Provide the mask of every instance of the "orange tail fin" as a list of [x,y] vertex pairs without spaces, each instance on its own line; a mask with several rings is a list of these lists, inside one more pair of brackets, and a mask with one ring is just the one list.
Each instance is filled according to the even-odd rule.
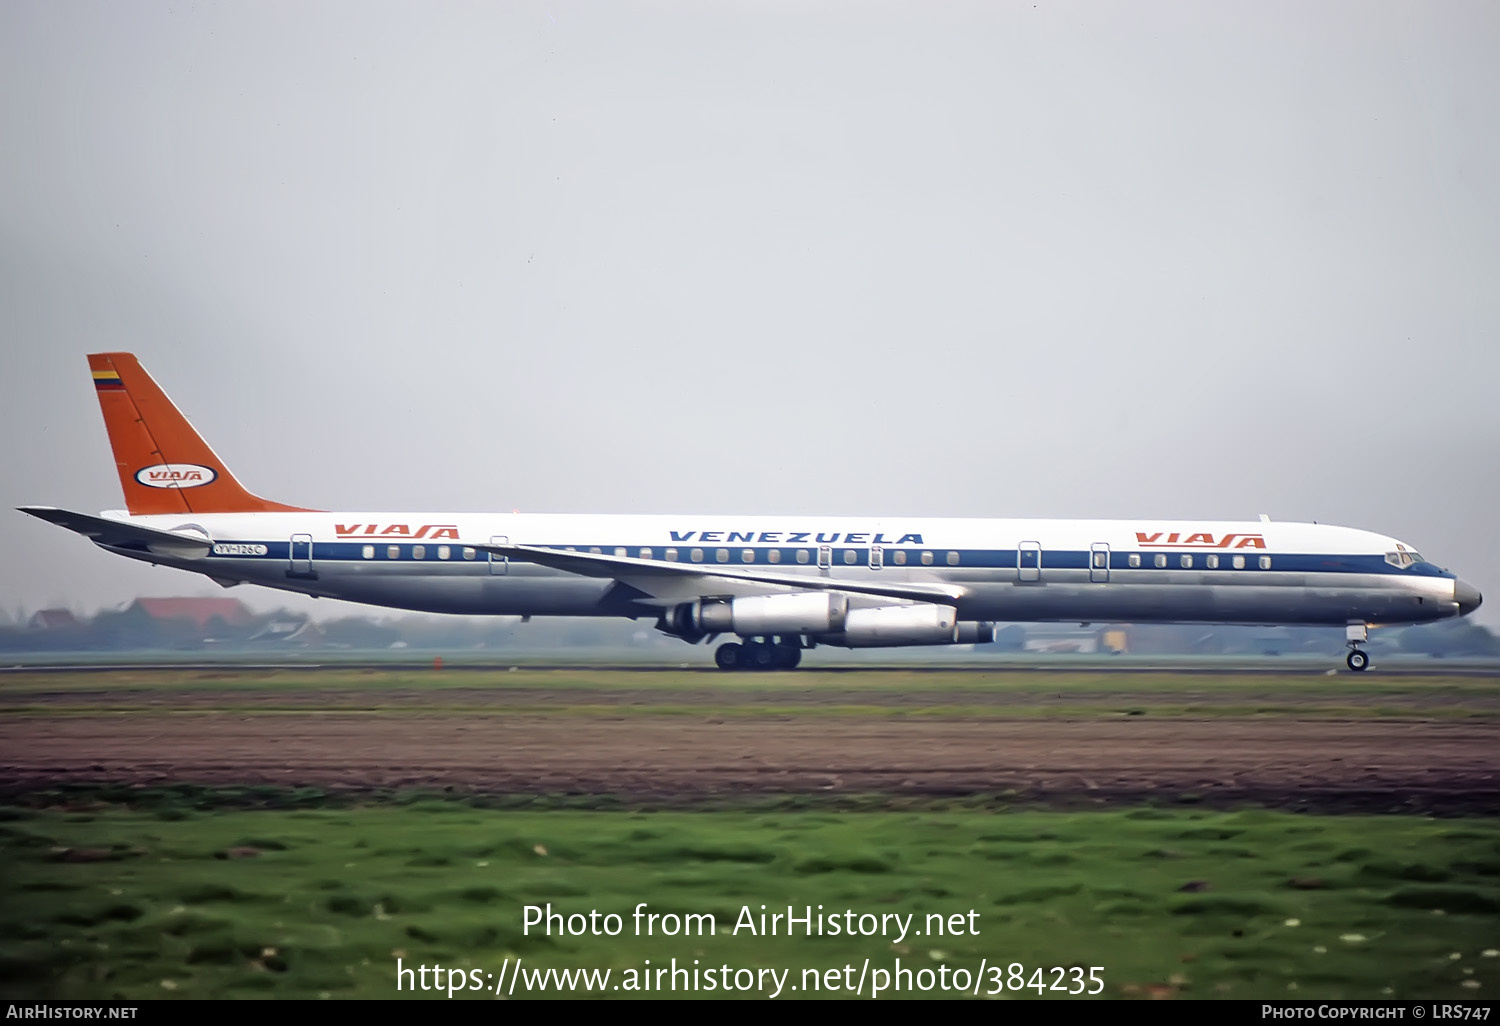
[[88,360],[117,465],[128,512],[138,514],[306,511],[299,508],[263,500],[245,490],[132,355],[126,353],[89,354]]

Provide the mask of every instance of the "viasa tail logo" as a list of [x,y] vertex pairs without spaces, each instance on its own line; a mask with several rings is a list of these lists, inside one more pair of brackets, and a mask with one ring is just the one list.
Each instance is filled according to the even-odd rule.
[[191,488],[206,485],[215,480],[217,475],[213,469],[201,465],[168,463],[142,468],[134,475],[138,482],[149,487],[158,488]]
[[1263,535],[1230,533],[1219,536],[1209,532],[1196,532],[1192,533],[1174,532],[1163,534],[1163,532],[1148,533],[1139,531],[1135,534],[1138,545],[1143,548],[1190,548],[1241,549],[1249,548],[1266,549]]
[[340,538],[357,537],[390,537],[420,539],[458,539],[457,526],[450,524],[421,524],[414,530],[407,524],[335,524],[335,535]]

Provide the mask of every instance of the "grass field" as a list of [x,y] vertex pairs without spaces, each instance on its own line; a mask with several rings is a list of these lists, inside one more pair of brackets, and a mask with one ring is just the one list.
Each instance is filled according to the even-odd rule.
[[[1500,986],[1500,692],[1493,678],[1386,674],[1043,673],[900,669],[727,676],[694,670],[251,668],[223,667],[0,674],[0,996],[24,999],[297,997],[446,999],[450,982],[459,997],[658,994],[657,969],[699,971],[691,996],[869,996],[884,974],[882,996],[1052,998],[1096,986],[1105,998],[1492,998]],[[876,925],[874,934],[736,931],[747,911],[758,928],[762,907]],[[618,936],[525,927],[528,905],[559,913],[619,915]],[[713,917],[714,932],[640,935],[632,912],[643,902],[645,915]],[[609,970],[591,989],[532,983],[535,970]],[[444,967],[396,989],[401,968]]]
[[[410,795],[374,804],[307,791],[178,789],[148,790],[41,794],[3,812],[0,835],[0,994],[16,998],[301,997],[395,998],[397,962],[479,972],[487,988],[518,957],[531,968],[611,969],[611,987],[650,964],[788,971],[781,997],[805,996],[803,970],[908,968],[979,973],[981,965],[1025,968],[1100,967],[1106,997],[1490,997],[1500,988],[1500,824],[1487,820],[1138,809],[1071,813],[935,806],[912,812],[838,812],[791,798],[733,812],[579,812],[561,808],[485,808],[486,803]],[[954,936],[887,936],[762,936],[733,928],[747,905],[753,914],[822,904],[824,913],[914,914],[909,930],[923,930],[927,914],[963,914],[964,931]],[[523,928],[524,907],[548,905],[558,913],[617,913],[623,918],[619,937],[550,935]],[[641,901],[649,913],[714,916],[713,936],[636,936],[631,913]],[[745,996],[764,997],[774,985],[764,976]],[[1036,989],[1004,989],[998,997],[1037,997]],[[1040,983],[1072,985],[1073,976],[1048,973]],[[987,995],[997,979],[986,969],[979,990]]]

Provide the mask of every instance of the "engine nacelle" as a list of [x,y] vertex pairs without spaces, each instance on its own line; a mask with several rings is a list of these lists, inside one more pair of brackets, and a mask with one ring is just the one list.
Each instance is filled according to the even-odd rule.
[[959,628],[956,607],[922,603],[918,604],[853,609],[849,611],[841,634],[817,640],[831,644],[852,648],[953,644],[958,640]]
[[986,644],[993,643],[995,639],[995,626],[992,622],[972,621],[959,622],[956,644]]
[[670,621],[681,634],[734,633],[744,637],[785,634],[818,634],[843,630],[849,613],[847,596],[824,592],[812,592],[741,597],[725,600],[702,600],[684,604],[674,609]]

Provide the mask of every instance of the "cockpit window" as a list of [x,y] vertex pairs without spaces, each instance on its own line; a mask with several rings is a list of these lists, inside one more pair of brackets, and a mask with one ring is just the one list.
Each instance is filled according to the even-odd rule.
[[1398,551],[1385,553],[1385,561],[1391,565],[1401,568],[1409,567],[1417,562],[1421,562],[1422,558],[1420,554],[1402,547]]

